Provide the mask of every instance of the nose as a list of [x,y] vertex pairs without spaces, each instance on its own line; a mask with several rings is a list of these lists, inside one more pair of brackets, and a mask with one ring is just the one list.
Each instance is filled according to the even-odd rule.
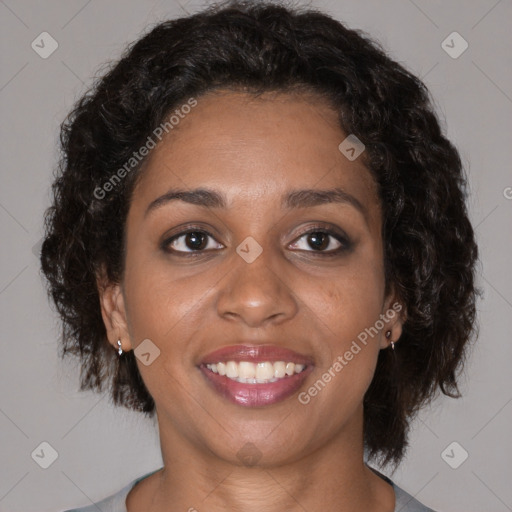
[[279,268],[276,255],[270,254],[270,250],[266,249],[252,263],[248,263],[237,254],[233,255],[235,259],[234,267],[223,281],[224,285],[219,295],[217,306],[219,316],[229,320],[236,320],[245,324],[250,327],[259,327],[271,322],[278,324],[293,318],[297,314],[298,304],[291,287],[287,282],[287,274],[283,267]]

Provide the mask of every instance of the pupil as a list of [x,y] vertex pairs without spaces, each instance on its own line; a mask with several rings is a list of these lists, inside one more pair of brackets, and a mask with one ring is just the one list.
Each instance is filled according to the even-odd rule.
[[[203,245],[206,238],[203,233],[197,232],[191,232],[187,234],[187,245],[190,248],[195,250],[204,248]],[[190,240],[191,244],[188,243]]]
[[311,233],[309,236],[309,240],[315,248],[320,249],[324,249],[329,246],[328,245],[328,235],[325,233]]

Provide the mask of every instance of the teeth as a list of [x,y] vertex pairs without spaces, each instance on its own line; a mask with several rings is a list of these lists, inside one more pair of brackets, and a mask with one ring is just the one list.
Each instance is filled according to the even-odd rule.
[[261,362],[255,363],[248,361],[241,361],[238,363],[234,361],[220,362],[216,364],[207,364],[206,366],[209,370],[222,376],[226,376],[231,379],[239,382],[252,384],[274,382],[286,376],[291,376],[301,372],[307,367],[303,364],[296,364],[292,362],[276,361],[278,362]]
[[250,379],[254,379],[256,375],[256,371],[255,366],[253,363],[244,361],[239,363],[238,368],[238,376],[239,378]]
[[273,377],[274,375],[274,368],[272,363],[268,362],[259,362],[258,364],[257,362],[256,373],[256,379],[259,380],[267,380]]
[[238,371],[238,366],[236,362],[232,361],[228,361],[226,365],[226,376],[230,378],[235,378],[239,376]]
[[277,378],[283,378],[285,375],[285,369],[286,367],[284,362],[280,361],[274,363],[274,377]]

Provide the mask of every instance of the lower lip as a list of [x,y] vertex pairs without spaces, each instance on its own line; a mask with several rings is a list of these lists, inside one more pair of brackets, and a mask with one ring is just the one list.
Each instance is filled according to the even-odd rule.
[[284,400],[294,394],[302,385],[309,374],[312,370],[312,366],[307,366],[301,373],[280,379],[274,382],[250,384],[237,382],[225,376],[220,375],[211,371],[201,364],[200,369],[216,391],[221,395],[230,401],[241,406],[252,407],[259,407],[273,404]]

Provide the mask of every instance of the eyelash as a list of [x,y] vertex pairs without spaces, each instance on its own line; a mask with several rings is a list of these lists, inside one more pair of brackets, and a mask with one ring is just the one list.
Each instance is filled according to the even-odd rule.
[[[346,252],[352,248],[352,244],[349,238],[331,229],[319,226],[309,228],[304,232],[300,233],[293,243],[294,244],[306,235],[317,233],[325,234],[333,238],[341,244],[337,249],[327,251],[323,250],[319,251],[315,250],[298,250],[301,252],[308,252],[325,257],[334,257]],[[167,253],[171,253],[180,257],[196,257],[204,255],[205,252],[212,251],[204,249],[192,251],[177,251],[167,247],[174,241],[191,233],[199,233],[204,234],[215,240],[215,236],[203,228],[193,226],[184,231],[179,233],[163,241],[162,246],[162,250]]]

